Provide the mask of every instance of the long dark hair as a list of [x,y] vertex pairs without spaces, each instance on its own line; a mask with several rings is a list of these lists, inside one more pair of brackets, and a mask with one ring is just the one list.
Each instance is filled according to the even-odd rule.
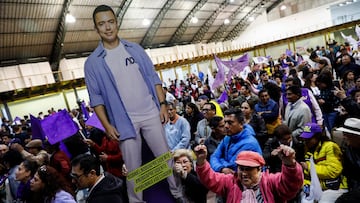
[[193,115],[196,115],[200,113],[200,111],[196,104],[190,102],[190,103],[185,104],[190,107],[192,109],[193,113]]
[[38,168],[38,165],[36,161],[32,160],[24,160],[22,163],[25,169],[29,171],[30,171],[30,176],[33,177],[36,172]]
[[241,103],[247,103],[252,111],[254,111],[255,107],[255,102],[252,100],[247,100]]
[[313,78],[314,74],[315,73],[311,73],[307,74],[307,76],[305,77],[305,81],[304,86],[305,87],[311,90],[311,79]]
[[50,166],[44,165],[37,170],[37,172],[41,180],[45,185],[44,189],[41,192],[42,196],[45,196],[50,201],[55,198],[56,193],[60,190],[63,190],[69,193],[74,196],[75,194],[74,192],[64,178],[57,170]]
[[[355,75],[354,71],[350,70],[349,70],[344,73],[342,78],[344,82],[348,82],[348,81],[347,77],[349,73],[353,73],[354,75],[355,76]],[[356,78],[354,77],[354,82]]]

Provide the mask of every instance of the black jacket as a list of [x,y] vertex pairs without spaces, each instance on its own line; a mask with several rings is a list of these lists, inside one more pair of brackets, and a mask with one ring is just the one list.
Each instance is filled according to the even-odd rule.
[[123,195],[124,193],[123,181],[120,179],[108,173],[104,173],[105,176],[90,192],[86,202],[89,203],[98,203],[102,202],[107,203],[125,203]]
[[190,202],[197,203],[206,203],[207,201],[207,196],[208,190],[200,181],[198,177],[196,172],[193,169],[187,176],[185,179],[182,179],[182,185],[185,186],[185,194],[187,198]]
[[[282,171],[281,170],[282,162],[278,156],[271,156],[271,152],[275,149],[277,149],[280,145],[278,140],[275,137],[270,139],[266,142],[263,152],[263,156],[269,169],[270,173],[274,173]],[[305,155],[304,144],[293,137],[292,139],[293,143],[292,148],[295,150],[296,154],[296,160],[297,162],[301,162],[305,161],[304,157]]]
[[343,170],[344,168],[343,173],[347,178],[348,182],[348,186],[350,191],[355,190],[359,190],[360,188],[360,172],[359,174],[360,166],[360,148],[355,148],[347,146],[346,145],[344,151]]

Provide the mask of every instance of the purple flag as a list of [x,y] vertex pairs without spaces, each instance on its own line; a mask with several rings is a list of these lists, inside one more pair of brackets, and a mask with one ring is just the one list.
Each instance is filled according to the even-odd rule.
[[66,110],[63,110],[53,115],[47,117],[41,121],[41,125],[44,132],[47,137],[50,144],[54,144],[67,138],[77,133],[79,129],[79,128],[75,122],[73,121],[71,117]]
[[20,117],[16,116],[14,120],[13,121],[13,125],[21,125],[21,121]]
[[258,64],[263,63],[268,64],[268,58],[267,57],[259,56],[257,57],[253,57],[253,60],[255,64]]
[[228,77],[228,81],[231,81],[231,77],[234,75],[236,75],[245,69],[245,67],[249,65],[249,57],[247,52],[246,54],[245,54],[239,58],[233,61],[222,61],[225,66],[229,68]]
[[85,101],[81,102],[81,110],[86,121],[87,120],[90,118],[89,113],[86,108],[85,102],[83,102]]
[[89,126],[92,126],[97,128],[105,132],[105,128],[104,128],[96,114],[97,113],[93,113],[91,117],[87,120],[85,124]]
[[225,70],[223,66],[224,66],[224,65],[220,59],[215,55],[214,54],[214,58],[218,68],[218,71],[215,77],[215,81],[214,79],[212,86],[212,89],[214,89],[218,87],[225,82]]
[[217,103],[221,104],[221,103],[225,102],[228,98],[228,96],[226,91],[226,90],[222,92],[224,93],[222,93],[217,101]]
[[292,56],[293,54],[291,50],[287,49],[286,50],[285,54],[288,56]]
[[225,68],[223,67],[227,67],[229,69],[228,76],[228,80],[230,81],[232,76],[237,74],[244,70],[245,67],[249,65],[249,58],[247,53],[235,60],[225,61],[223,61],[220,59],[215,55],[214,54],[215,61],[217,65],[218,69],[218,72],[214,81],[212,88],[214,89],[219,86],[225,82]]
[[32,115],[30,113],[30,119],[32,135],[32,139],[38,139],[45,140],[45,135],[41,126],[41,121]]

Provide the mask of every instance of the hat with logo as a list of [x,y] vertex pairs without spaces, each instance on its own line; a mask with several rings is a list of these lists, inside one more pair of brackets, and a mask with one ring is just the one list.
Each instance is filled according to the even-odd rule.
[[360,135],[360,119],[354,118],[349,118],[345,120],[344,125],[345,126],[335,129],[338,131],[340,131],[352,134],[359,135]]
[[235,163],[242,166],[255,167],[263,166],[265,165],[265,161],[263,157],[258,153],[253,151],[241,151],[237,156]]
[[302,138],[309,139],[307,138],[312,138],[315,134],[320,133],[322,133],[322,128],[318,125],[315,123],[308,123],[303,127],[303,131],[301,135],[299,136]]

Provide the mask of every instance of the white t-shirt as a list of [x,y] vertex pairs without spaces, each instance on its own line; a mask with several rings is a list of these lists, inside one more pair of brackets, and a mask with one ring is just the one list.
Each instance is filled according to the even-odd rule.
[[156,106],[152,96],[143,78],[138,65],[134,59],[126,50],[121,42],[120,42],[118,47],[110,50],[109,49],[105,49],[107,53],[105,57],[105,60],[111,71],[115,79],[119,93],[119,94],[127,112],[132,122],[140,122],[154,117],[159,116],[159,112]]

